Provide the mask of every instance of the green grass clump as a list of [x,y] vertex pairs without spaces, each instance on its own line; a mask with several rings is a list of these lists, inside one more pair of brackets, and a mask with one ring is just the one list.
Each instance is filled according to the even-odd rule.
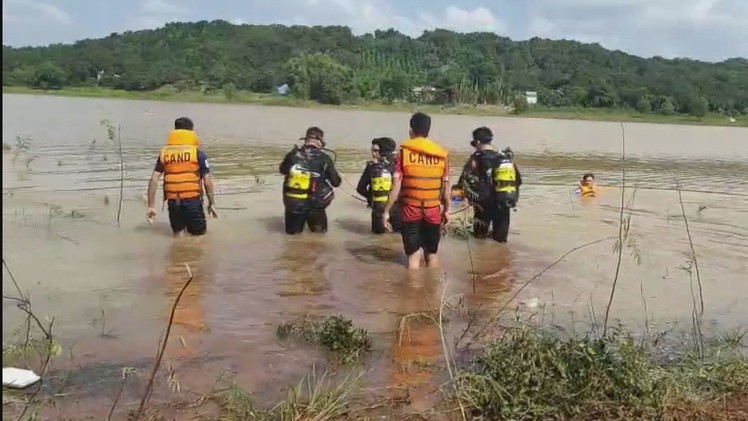
[[253,400],[250,394],[234,385],[219,395],[222,408],[221,420],[228,421],[319,421],[344,419],[349,412],[356,413],[349,408],[354,400],[354,395],[360,388],[365,371],[355,375],[349,375],[338,382],[332,380],[327,372],[318,377],[314,374],[307,376],[295,387],[289,388],[287,398],[268,410],[261,409]]
[[588,337],[563,339],[544,331],[527,327],[521,327],[507,332],[501,339],[489,345],[483,354],[455,379],[456,396],[472,415],[484,419],[515,420],[558,419],[667,419],[669,412],[681,408],[720,402],[730,396],[748,391],[748,360],[743,353],[720,349],[712,353],[712,358],[705,361],[685,355],[674,360],[659,358],[647,347],[636,344],[631,336],[621,330],[600,340]]
[[345,364],[357,361],[372,349],[372,341],[366,330],[354,327],[353,322],[349,319],[339,316],[330,316],[322,321],[318,321],[304,317],[288,323],[281,324],[277,329],[277,336],[282,339],[294,338],[306,343],[318,346],[330,352],[338,362]]

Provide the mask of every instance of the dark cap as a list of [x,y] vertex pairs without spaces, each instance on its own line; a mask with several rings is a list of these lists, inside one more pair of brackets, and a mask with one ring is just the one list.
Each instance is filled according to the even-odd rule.
[[316,126],[312,126],[307,129],[305,135],[306,136],[302,139],[312,139],[322,141],[324,141],[324,132],[320,128]]
[[379,146],[379,150],[381,155],[386,155],[390,154],[394,152],[397,146],[395,141],[391,138],[387,137],[382,137],[380,138],[376,138],[372,140],[372,145],[376,145]]
[[486,126],[482,126],[474,130],[472,133],[473,140],[482,144],[487,144],[492,142],[493,138],[493,134],[491,130]]

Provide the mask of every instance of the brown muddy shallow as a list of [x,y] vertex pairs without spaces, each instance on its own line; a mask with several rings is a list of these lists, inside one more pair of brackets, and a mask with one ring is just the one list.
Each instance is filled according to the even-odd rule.
[[[120,366],[149,367],[172,302],[186,278],[186,263],[196,276],[180,305],[164,365],[175,369],[184,395],[209,390],[218,376],[226,372],[242,386],[269,400],[322,360],[303,348],[282,346],[275,339],[275,326],[303,314],[343,314],[375,336],[370,383],[376,386],[418,386],[430,381],[427,373],[403,369],[415,360],[438,360],[441,353],[438,331],[430,324],[414,325],[405,344],[398,346],[398,328],[402,316],[437,308],[442,292],[438,273],[406,274],[397,235],[369,236],[369,212],[351,194],[374,136],[407,137],[407,114],[3,95],[3,143],[16,147],[16,135],[31,137],[27,151],[3,151],[3,255],[23,288],[30,292],[37,312],[55,316],[55,333],[67,350],[54,368],[78,370],[66,392],[75,398],[63,406],[67,412],[105,415],[118,385]],[[679,179],[704,285],[705,318],[710,328],[731,329],[748,324],[748,290],[746,283],[748,242],[748,129],[626,124],[628,201],[635,190],[630,228],[641,260],[638,265],[631,247],[626,249],[612,317],[640,327],[646,300],[649,323],[689,325],[692,308],[688,274],[678,268],[686,264],[689,246],[673,179]],[[501,145],[512,145],[525,180],[520,206],[513,219],[509,245],[471,241],[476,277],[474,291],[466,241],[445,239],[441,251],[448,295],[463,293],[467,307],[488,312],[500,306],[527,280],[575,246],[618,234],[621,131],[616,123],[455,116],[434,116],[433,135],[453,152],[455,170],[467,156],[469,132],[478,125],[490,125]],[[165,213],[151,226],[144,220],[146,184],[160,147],[175,117],[192,116],[208,153],[218,192],[219,220],[210,220],[208,236],[172,240]],[[321,125],[347,179],[330,210],[330,230],[325,236],[305,235],[289,239],[282,232],[282,210],[277,162],[309,125]],[[515,301],[539,297],[544,318],[565,325],[603,313],[617,260],[609,240],[573,253],[527,287]],[[98,122],[105,117],[122,126],[125,175],[120,228],[116,223],[120,176],[117,151]],[[582,173],[593,171],[605,192],[593,202],[583,203],[569,193]],[[3,338],[6,342],[22,317],[13,305],[3,302]],[[3,294],[16,294],[4,271]],[[449,327],[448,339],[461,331],[457,322]]]

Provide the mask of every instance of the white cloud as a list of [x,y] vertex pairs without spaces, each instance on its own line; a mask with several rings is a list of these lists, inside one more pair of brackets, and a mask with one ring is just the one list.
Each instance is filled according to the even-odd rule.
[[165,0],[143,0],[140,5],[139,12],[135,25],[141,28],[148,28],[150,29],[162,26],[169,22],[182,20],[189,15],[189,10],[184,6],[180,6]]
[[527,35],[551,38],[570,38],[590,42],[598,42],[606,47],[626,50],[645,55],[682,56],[699,56],[706,59],[719,60],[731,56],[748,56],[748,0],[566,0],[562,3],[555,0],[535,0],[528,9],[529,19]]
[[182,9],[180,9],[177,5],[167,2],[163,0],[144,0],[140,8],[141,12],[152,15],[178,15],[182,13]]
[[506,31],[506,27],[491,11],[484,7],[479,7],[472,10],[467,10],[452,6],[448,6],[440,17],[426,13],[419,13],[419,19],[415,25],[419,30],[411,35],[419,35],[425,29],[432,30],[438,28],[447,29],[459,32],[481,32],[485,31],[502,33]]
[[[506,27],[502,21],[498,18],[486,7],[479,7],[468,9],[452,6],[447,7],[437,14],[420,10],[411,11],[408,15],[403,14],[404,10],[396,8],[394,1],[384,0],[292,0],[285,2],[295,15],[297,21],[308,21],[318,24],[345,25],[350,26],[354,33],[358,34],[393,28],[411,36],[419,36],[423,31],[438,28],[450,29],[461,32],[484,31],[504,32]],[[408,8],[419,8],[414,4],[409,4]],[[397,7],[402,7],[405,3],[399,3]]]
[[72,22],[71,16],[65,11],[59,7],[48,3],[31,0],[8,0],[3,3],[3,23],[27,23],[68,24]]
[[493,31],[498,29],[503,26],[497,18],[493,15],[491,11],[484,7],[479,7],[470,11],[461,9],[454,6],[449,6],[446,11],[445,24],[455,29],[464,31],[481,30]]
[[234,17],[230,22],[231,23],[234,25],[243,25],[248,23],[244,20],[238,17]]

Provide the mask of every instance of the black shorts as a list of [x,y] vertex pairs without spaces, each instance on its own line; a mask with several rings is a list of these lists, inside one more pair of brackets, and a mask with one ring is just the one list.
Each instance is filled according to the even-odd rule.
[[170,223],[172,230],[175,234],[185,230],[192,235],[202,235],[206,233],[207,229],[206,218],[202,199],[196,198],[194,199],[168,200],[168,210]]
[[292,235],[303,233],[305,225],[309,226],[310,231],[317,233],[326,233],[328,229],[328,222],[325,208],[311,209],[307,207],[286,207],[285,214],[285,229],[287,234]]
[[435,254],[437,253],[441,235],[441,224],[430,224],[422,220],[417,222],[402,222],[401,225],[403,244],[406,255],[411,255],[422,248],[426,254]]

